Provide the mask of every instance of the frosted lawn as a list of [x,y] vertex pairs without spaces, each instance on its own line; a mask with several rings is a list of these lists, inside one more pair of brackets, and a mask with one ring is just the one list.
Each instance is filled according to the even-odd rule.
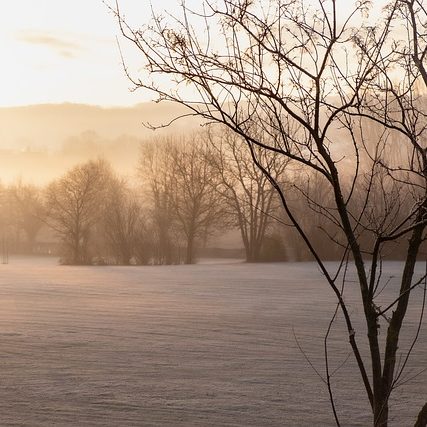
[[[189,266],[151,267],[68,267],[56,265],[56,259],[11,259],[9,265],[0,265],[0,425],[61,426],[334,426],[325,386],[311,367],[298,347],[297,342],[320,374],[324,374],[323,337],[335,307],[333,296],[313,263],[269,264],[209,264]],[[407,369],[407,378],[416,377],[395,391],[391,405],[391,426],[412,425],[427,396],[427,373],[416,376],[427,364],[427,324]],[[333,383],[342,424],[348,426],[365,426],[370,424],[369,408],[351,354],[346,363],[334,374]],[[330,339],[331,369],[338,368],[348,356],[350,349],[340,316]],[[360,308],[355,302],[359,292],[355,283],[348,283],[345,296],[356,319],[358,341],[365,337]],[[405,337],[400,346],[402,350],[408,347],[414,334],[419,312],[419,303],[408,316]],[[401,268],[399,263],[386,263],[385,276],[393,276],[390,287],[395,289]],[[384,305],[392,297],[386,290],[383,294]],[[417,292],[413,298],[421,300],[421,292]],[[425,265],[418,265],[420,275]]]

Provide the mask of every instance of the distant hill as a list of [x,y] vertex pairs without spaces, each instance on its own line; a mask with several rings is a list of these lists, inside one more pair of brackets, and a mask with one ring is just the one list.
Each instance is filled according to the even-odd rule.
[[37,105],[7,108],[0,108],[0,182],[6,183],[19,179],[43,185],[63,173],[69,168],[76,164],[92,158],[105,157],[120,173],[130,175],[134,173],[139,154],[140,141],[170,133],[178,134],[187,132],[192,129],[198,129],[198,121],[193,118],[186,118],[176,122],[171,126],[154,132],[142,124],[149,122],[154,125],[165,124],[186,111],[183,108],[170,103],[145,103],[130,107],[114,107],[108,108],[88,105],[68,104]]
[[[149,122],[156,125],[165,123],[184,112],[184,108],[170,103],[145,103],[130,107],[102,107],[98,106],[64,103],[66,104],[49,104],[18,107],[0,108],[0,148],[7,149],[33,149],[37,148],[56,149],[68,138],[89,130],[94,131],[102,137],[113,139],[124,134],[142,138],[153,135],[152,131],[143,126],[143,123]],[[188,129],[189,125],[196,126],[196,121],[188,118],[177,122],[173,126],[173,132]]]

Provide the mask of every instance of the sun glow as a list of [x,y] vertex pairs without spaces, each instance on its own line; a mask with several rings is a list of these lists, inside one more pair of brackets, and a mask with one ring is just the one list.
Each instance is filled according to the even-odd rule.
[[[12,106],[45,103],[57,103],[68,102],[104,105],[130,105],[152,99],[151,94],[139,92],[133,93],[128,90],[132,86],[124,75],[116,38],[120,33],[112,13],[108,10],[107,3],[113,4],[113,0],[77,0],[70,2],[51,0],[43,0],[36,2],[29,0],[21,0],[17,2],[8,2],[3,7],[0,16],[0,56],[2,60],[2,67],[0,83],[0,106]],[[138,26],[146,24],[151,14],[150,0],[119,0],[121,11],[132,25]],[[180,1],[168,0],[153,6],[158,13],[165,9],[172,14],[178,11]],[[122,41],[127,59],[141,67],[136,49],[131,49]],[[187,1],[187,6],[200,7],[200,1]],[[376,11],[383,4],[382,0],[374,3]]]
[[115,38],[118,32],[112,15],[101,1],[89,1],[60,2],[52,0],[38,2],[23,0],[18,2],[9,2],[0,16],[0,55],[3,64],[0,82],[0,106],[11,106],[44,103],[53,103],[70,102],[106,105],[128,105],[140,102],[142,97],[130,94],[128,90],[129,84],[123,72]]

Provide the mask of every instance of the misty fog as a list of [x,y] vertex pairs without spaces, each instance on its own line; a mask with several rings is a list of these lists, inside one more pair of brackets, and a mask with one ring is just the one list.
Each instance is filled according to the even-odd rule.
[[[181,108],[172,105],[148,103],[130,107],[101,107],[88,105],[68,104],[37,105],[20,107],[0,108],[0,122],[3,124],[0,129],[0,167],[1,171],[0,182],[11,183],[18,179],[28,183],[44,184],[60,175],[67,169],[81,162],[102,157],[109,161],[117,171],[126,175],[134,173],[139,145],[142,140],[153,135],[153,131],[148,128],[149,124],[156,125],[169,121],[181,112]],[[157,130],[156,135],[174,131],[179,132],[198,127],[198,120],[184,119],[177,122],[167,130]]]

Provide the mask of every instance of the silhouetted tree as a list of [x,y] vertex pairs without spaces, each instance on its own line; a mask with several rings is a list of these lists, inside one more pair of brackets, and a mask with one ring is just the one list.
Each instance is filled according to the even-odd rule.
[[129,265],[136,252],[136,246],[144,243],[141,239],[141,234],[144,228],[142,222],[142,208],[136,197],[128,187],[125,181],[119,178],[114,178],[109,181],[106,196],[105,209],[102,216],[103,231],[110,251],[117,263],[125,265]]
[[[158,95],[158,101],[168,100],[186,106],[189,114],[225,126],[245,140],[253,160],[277,191],[284,211],[318,265],[325,279],[336,298],[347,328],[350,345],[372,410],[374,427],[386,427],[389,419],[389,399],[401,376],[414,346],[398,352],[399,339],[413,292],[425,279],[415,275],[415,265],[425,234],[427,222],[427,157],[425,144],[426,122],[423,92],[427,91],[427,15],[422,0],[395,0],[390,3],[374,26],[365,20],[371,1],[359,1],[353,6],[346,3],[340,12],[336,0],[319,1],[315,4],[302,1],[221,0],[217,2],[206,0],[200,10],[192,12],[182,2],[180,16],[153,17],[152,23],[142,29],[134,30],[126,24],[117,7],[116,12],[123,35],[136,46],[146,63],[146,74],[133,79],[130,71],[125,69],[136,87],[148,89]],[[287,190],[257,157],[257,149],[270,153],[277,153],[291,163],[289,167],[319,174],[327,184],[331,195],[331,205],[322,202],[318,207],[326,218],[340,228],[340,236],[331,238],[329,243],[344,249],[338,271],[331,272],[311,240],[291,203]],[[381,289],[388,284],[382,269],[382,258],[389,245],[402,240],[407,244],[400,286],[393,302],[387,303],[381,300]],[[353,314],[344,298],[347,261],[351,258],[356,270],[366,330],[367,356],[361,351]],[[364,142],[366,127],[372,122],[380,124],[383,130],[373,151]],[[340,426],[340,415],[335,403],[330,370],[326,362],[324,379],[327,386],[336,424]],[[390,153],[396,150],[406,155],[394,162]],[[377,190],[382,192],[382,205],[376,208]],[[384,345],[379,338],[380,328],[387,331]],[[396,199],[396,188],[407,200]],[[171,77],[173,86],[165,82],[165,76]],[[395,30],[403,25],[407,31]],[[324,346],[327,354],[327,333]],[[421,305],[425,302],[425,290]]]
[[[278,201],[275,189],[271,185],[268,178],[254,163],[250,150],[244,140],[238,135],[225,128],[217,134],[210,132],[210,161],[219,177],[220,181],[217,190],[223,198],[232,221],[239,229],[244,246],[247,262],[261,261],[261,252],[269,226],[271,222]],[[279,180],[283,181],[287,162],[282,159],[275,153],[266,153],[253,146],[253,153],[262,164]]]
[[5,187],[0,183],[0,254],[2,258],[1,262],[6,262],[8,254],[10,250],[10,244],[12,227],[11,220],[11,213],[9,200],[8,193]]
[[206,240],[213,230],[221,224],[224,217],[224,208],[221,197],[216,190],[219,184],[219,179],[215,169],[209,161],[206,151],[207,135],[202,133],[194,134],[185,138],[169,138],[145,144],[142,148],[140,167],[140,175],[149,182],[153,208],[153,218],[158,228],[160,247],[168,247],[167,242],[171,235],[175,236],[176,241],[182,238],[185,248],[184,263],[189,264],[194,263],[196,244]]
[[63,244],[64,256],[63,262],[74,264],[86,264],[91,263],[91,255],[89,249],[89,245],[93,229],[102,214],[108,182],[111,178],[110,166],[101,160],[84,163],[74,167],[63,176],[49,185],[46,191],[46,203],[48,223],[59,235]]
[[45,209],[41,190],[34,185],[18,182],[18,183],[9,187],[8,190],[13,218],[17,228],[24,231],[27,243],[27,252],[33,253],[37,236],[43,225],[45,217]]
[[177,249],[179,244],[176,222],[176,215],[173,204],[175,178],[173,175],[173,160],[170,152],[167,148],[168,143],[167,140],[158,140],[156,141],[148,141],[142,144],[138,172],[145,193],[150,203],[150,219],[152,224],[153,258],[154,263],[159,264],[170,264],[175,262],[179,262],[179,258]]
[[185,244],[185,263],[191,265],[194,261],[196,250],[196,244],[205,244],[211,233],[223,224],[225,211],[223,201],[217,190],[220,184],[219,177],[206,154],[207,140],[207,133],[194,133],[182,141],[178,141],[165,149],[170,150],[172,161],[172,173],[174,177],[173,194],[172,200],[179,231],[184,236]]

